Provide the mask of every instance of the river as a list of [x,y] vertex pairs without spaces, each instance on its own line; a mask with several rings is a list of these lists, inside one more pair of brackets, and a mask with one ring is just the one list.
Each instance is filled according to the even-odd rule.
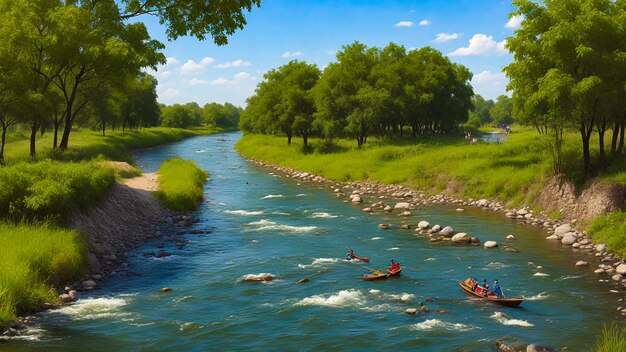
[[[173,256],[159,259],[142,256],[144,251],[155,251],[155,242],[129,255],[129,268],[106,281],[96,291],[81,293],[79,301],[54,311],[39,314],[38,324],[27,335],[0,346],[1,351],[91,351],[320,350],[356,350],[483,351],[492,349],[497,338],[513,337],[529,343],[538,342],[575,351],[589,350],[604,323],[617,319],[615,308],[618,295],[607,292],[610,286],[600,286],[590,268],[577,268],[573,265],[579,258],[594,263],[594,258],[545,240],[546,232],[506,219],[503,215],[472,208],[460,213],[449,207],[427,207],[413,211],[412,219],[452,226],[456,230],[503,243],[508,233],[516,235],[512,244],[521,253],[429,242],[404,229],[380,230],[376,226],[381,222],[399,223],[398,214],[369,214],[335,196],[330,188],[279,177],[246,161],[232,148],[240,136],[239,132],[198,137],[136,154],[137,165],[147,171],[155,171],[163,160],[175,156],[191,159],[210,172],[210,180],[205,187],[205,200],[197,213],[199,229],[214,228],[211,234],[186,236],[190,243],[182,249],[166,244]],[[526,297],[520,309],[507,308],[467,298],[454,280],[472,276],[500,281],[506,295]],[[359,255],[371,257],[370,267],[385,267],[392,258],[403,263],[402,277],[378,282],[361,281],[358,276],[369,272],[363,264],[342,260],[350,247]],[[278,279],[268,283],[242,282],[246,274],[272,273]],[[423,301],[431,312],[410,317],[404,313],[406,308],[417,307]],[[173,293],[158,293],[161,287],[172,287]],[[312,280],[301,285],[295,282],[306,276]],[[437,309],[448,309],[448,314],[438,314]]]

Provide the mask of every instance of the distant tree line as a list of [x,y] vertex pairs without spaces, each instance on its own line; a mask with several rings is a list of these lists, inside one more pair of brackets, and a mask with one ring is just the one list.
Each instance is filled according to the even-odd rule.
[[[510,80],[509,88],[513,91],[512,99],[514,115],[525,123],[535,126],[539,133],[550,137],[554,160],[554,169],[557,173],[562,171],[563,157],[562,147],[564,130],[578,130],[582,144],[581,169],[585,175],[589,175],[621,157],[624,150],[624,138],[626,123],[626,0],[554,0],[538,2],[523,0],[513,0],[516,9],[511,15],[523,16],[524,20],[514,36],[507,39],[507,46],[514,55],[514,62],[504,68]],[[593,165],[590,145],[594,135],[597,139],[598,149],[597,164]],[[608,142],[606,135],[609,131],[610,147],[606,150]]]
[[469,112],[469,117],[465,125],[470,127],[477,128],[486,125],[496,126],[509,125],[513,123],[514,119],[512,113],[512,103],[511,98],[506,95],[499,95],[496,102],[490,99],[485,100],[481,95],[477,94],[471,98],[472,106]]
[[372,47],[356,42],[342,47],[337,54],[337,61],[328,65],[322,72],[314,65],[295,60],[265,74],[254,95],[247,100],[248,104],[241,117],[240,128],[247,132],[286,135],[289,144],[294,136],[301,137],[306,148],[310,136],[321,136],[330,144],[335,137],[350,136],[356,139],[358,147],[363,146],[370,135],[397,136],[407,131],[414,137],[425,133],[436,134],[454,133],[468,118],[473,92],[469,82],[473,76],[466,67],[453,63],[440,52],[429,47],[408,51],[402,46],[392,43],[383,48]]
[[[107,127],[127,129],[159,124],[159,108],[156,102],[156,80],[142,71],[148,67],[154,68],[166,60],[160,51],[165,47],[160,42],[151,39],[144,24],[136,20],[140,16],[155,16],[165,25],[168,38],[173,39],[190,34],[202,40],[209,36],[218,45],[226,44],[228,35],[247,24],[243,13],[261,5],[259,0],[229,0],[219,1],[189,0],[184,2],[173,0],[72,0],[0,0],[0,126],[1,130],[0,165],[4,160],[4,148],[8,129],[17,124],[26,125],[30,131],[30,153],[35,156],[37,134],[51,129],[54,134],[53,148],[68,149],[71,133],[76,126],[94,124],[105,133]],[[225,123],[232,124],[230,114]]]
[[183,105],[177,104],[170,106],[161,105],[162,117],[161,123],[163,126],[184,128],[202,126],[213,126],[228,129],[237,129],[240,115],[243,109],[230,103],[221,104],[217,103],[208,103],[202,109],[196,102],[191,102]]

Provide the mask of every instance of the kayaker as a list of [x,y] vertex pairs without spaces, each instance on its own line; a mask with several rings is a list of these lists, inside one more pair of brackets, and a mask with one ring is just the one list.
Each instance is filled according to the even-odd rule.
[[347,260],[351,260],[355,258],[354,254],[352,249],[351,248],[347,254],[346,253],[346,258]]
[[495,280],[494,281],[494,285],[490,292],[492,293],[499,298],[501,298],[503,294],[502,291],[502,290],[497,279]]

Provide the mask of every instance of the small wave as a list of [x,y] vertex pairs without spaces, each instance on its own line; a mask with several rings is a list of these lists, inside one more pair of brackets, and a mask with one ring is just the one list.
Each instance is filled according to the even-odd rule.
[[316,212],[311,215],[312,218],[336,218],[339,216],[334,215],[324,212]]
[[542,292],[538,294],[533,296],[528,297],[524,297],[524,300],[531,301],[540,300],[544,300],[551,296],[545,292]]
[[430,257],[432,258],[428,258],[423,261],[434,261],[437,259]]
[[386,249],[389,251],[393,251],[401,249],[398,247],[393,247]]
[[261,211],[256,211],[236,210],[226,210],[225,213],[236,215],[249,216],[257,215],[261,215],[264,213]]
[[504,325],[513,325],[517,326],[530,327],[534,326],[534,324],[528,322],[528,321],[516,319],[509,319],[507,315],[503,313],[499,312],[496,312],[490,317],[493,318],[499,322]]
[[480,328],[476,327],[458,323],[452,323],[443,321],[436,319],[429,319],[425,321],[411,326],[411,330],[424,331],[437,330],[460,331],[469,331]]
[[557,281],[563,281],[568,280],[575,279],[583,277],[583,275],[565,275],[567,276],[562,276],[554,280]]
[[541,277],[545,277],[550,276],[549,274],[545,273],[538,272],[533,275],[534,276]]
[[361,292],[353,289],[343,290],[329,296],[317,295],[305,298],[294,304],[298,306],[314,306],[339,307],[360,306],[364,304],[365,298]]
[[379,294],[383,292],[382,291],[377,289],[371,289],[370,288],[369,293],[375,294]]
[[186,296],[176,299],[174,299],[173,302],[177,303],[186,301],[194,299],[193,298],[193,296]]
[[487,267],[495,269],[502,269],[510,267],[510,265],[501,263],[499,262],[489,262],[491,263],[487,264]]
[[306,265],[302,264],[298,264],[298,267],[303,268],[307,268],[315,266],[320,266],[326,264],[332,264],[337,263],[339,259],[335,258],[317,258],[310,264]]
[[307,196],[307,194],[301,193],[302,194],[297,194],[296,197],[303,197]]
[[256,231],[279,231],[300,233],[305,232],[309,232],[313,231],[318,228],[314,226],[298,226],[282,225],[275,222],[264,219],[259,221],[249,223],[248,226],[257,226]]
[[196,150],[196,153],[203,153],[207,151],[203,149],[202,149],[198,150]]
[[37,341],[39,341],[41,337],[43,337],[45,333],[45,330],[39,327],[34,326],[30,326],[32,327],[28,327],[25,331],[21,331],[19,335],[11,336],[10,339],[13,340]]
[[413,294],[406,293],[403,293],[399,294],[390,294],[389,297],[395,300],[400,300],[398,301],[406,302],[411,300],[415,298],[415,295]]
[[203,325],[198,323],[192,322],[187,322],[180,325],[180,331],[188,331],[202,329],[203,327]]
[[279,198],[283,198],[284,196],[280,194],[276,195],[272,194],[265,196],[260,199],[264,199]]
[[121,310],[128,302],[122,298],[89,298],[81,299],[72,304],[64,306],[52,312],[56,313],[66,315],[75,320],[88,320],[104,318],[121,318],[129,315],[130,314]]
[[371,240],[378,240],[382,239],[382,237],[372,237]]

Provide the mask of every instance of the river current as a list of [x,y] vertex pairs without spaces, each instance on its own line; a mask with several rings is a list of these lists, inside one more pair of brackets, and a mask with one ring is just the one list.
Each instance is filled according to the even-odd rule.
[[[472,208],[457,213],[454,208],[433,206],[414,210],[409,222],[424,220],[477,236],[483,241],[495,240],[504,245],[507,233],[516,235],[511,245],[521,252],[512,254],[503,250],[435,243],[413,235],[413,230],[378,230],[378,223],[400,224],[399,214],[369,214],[335,196],[329,187],[280,177],[243,159],[233,148],[240,136],[238,132],[193,138],[136,154],[137,165],[149,173],[156,170],[164,159],[175,156],[191,159],[210,172],[210,180],[205,187],[205,200],[197,213],[199,229],[213,228],[212,234],[185,236],[191,242],[182,249],[165,244],[172,256],[158,259],[142,256],[143,252],[156,250],[153,242],[129,255],[129,268],[108,279],[95,291],[81,293],[78,301],[60,309],[39,314],[38,324],[27,335],[0,346],[1,351],[127,351],[288,350],[292,351],[339,350],[490,351],[497,340],[508,337],[581,351],[589,350],[604,324],[617,319],[615,308],[618,295],[609,292],[610,287],[599,285],[590,268],[576,268],[574,263],[580,259],[595,263],[593,258],[556,243],[546,243],[544,231],[506,219],[503,215]],[[470,276],[500,281],[506,295],[526,297],[520,309],[507,308],[468,298],[454,280]],[[404,264],[401,278],[375,282],[359,280],[358,276],[369,272],[365,267],[384,268],[392,258]],[[245,275],[274,274],[278,279],[267,283],[243,282]],[[350,247],[356,254],[372,258],[369,264],[343,260]],[[422,301],[431,311],[413,317],[404,313],[406,308],[418,307]],[[173,293],[158,293],[161,287],[172,287]],[[306,277],[312,281],[300,285],[295,281]],[[445,308],[449,313],[436,313]]]

